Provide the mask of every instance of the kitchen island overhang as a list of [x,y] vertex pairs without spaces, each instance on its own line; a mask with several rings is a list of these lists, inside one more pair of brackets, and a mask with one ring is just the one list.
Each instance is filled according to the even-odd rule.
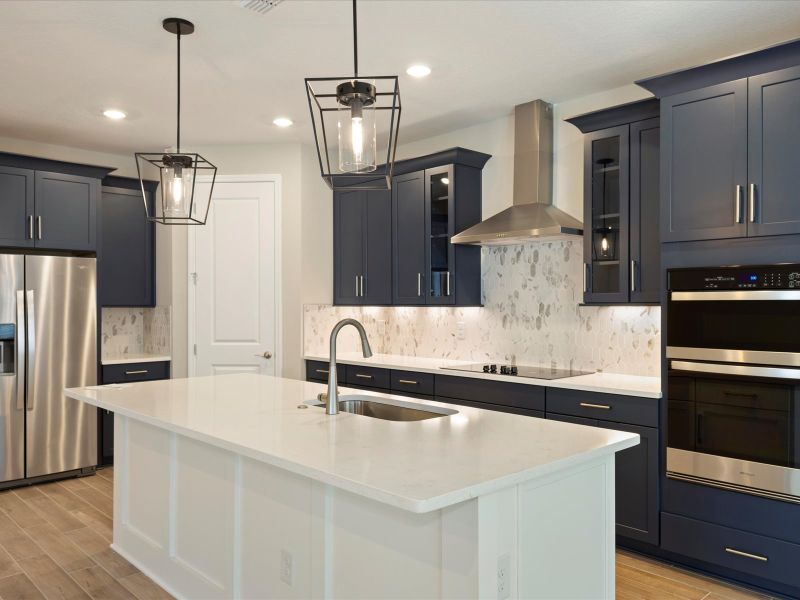
[[639,443],[637,435],[458,406],[371,393],[376,399],[449,408],[458,412],[425,421],[393,422],[346,413],[331,417],[306,403],[325,388],[320,384],[246,374],[66,390],[69,397],[115,412],[115,459],[114,548],[177,597],[259,598],[264,597],[506,597],[571,597],[614,598],[614,453]]

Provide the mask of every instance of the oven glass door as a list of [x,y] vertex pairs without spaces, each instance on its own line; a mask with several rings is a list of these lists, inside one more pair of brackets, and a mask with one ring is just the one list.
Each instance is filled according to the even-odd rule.
[[[678,294],[673,293],[668,305],[667,345],[672,348],[711,349],[723,349],[778,353],[797,353],[800,357],[800,299],[788,301],[756,300],[701,300],[709,292],[696,292],[685,295],[692,299],[674,299]],[[749,360],[745,357],[744,362],[766,364],[787,364],[783,362],[776,363],[772,360]]]

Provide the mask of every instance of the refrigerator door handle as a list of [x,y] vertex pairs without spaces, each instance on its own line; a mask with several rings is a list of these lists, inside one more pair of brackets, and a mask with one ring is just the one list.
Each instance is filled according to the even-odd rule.
[[33,410],[34,406],[35,391],[34,378],[33,374],[35,366],[35,323],[34,294],[34,290],[27,290],[26,295],[27,325],[27,341],[26,345],[27,355],[27,410]]
[[15,330],[16,358],[16,410],[24,410],[25,388],[25,361],[26,349],[25,330],[26,332],[24,311],[25,303],[23,290],[16,291],[16,326]]

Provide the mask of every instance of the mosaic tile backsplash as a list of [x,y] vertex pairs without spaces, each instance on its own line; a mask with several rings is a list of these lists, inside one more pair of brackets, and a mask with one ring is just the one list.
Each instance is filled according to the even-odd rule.
[[102,359],[126,357],[126,355],[146,353],[150,354],[169,355],[171,346],[171,306],[159,306],[151,308],[102,308]]
[[[329,305],[305,305],[303,329],[305,353],[327,355],[329,332],[340,318],[353,317],[364,323],[375,353],[555,366],[658,377],[660,365],[660,306],[630,306],[596,307],[578,306],[582,299],[582,242],[575,240],[481,249],[484,307],[455,308],[449,307],[333,307]],[[361,351],[356,331],[347,327],[340,335],[338,347],[341,351]]]

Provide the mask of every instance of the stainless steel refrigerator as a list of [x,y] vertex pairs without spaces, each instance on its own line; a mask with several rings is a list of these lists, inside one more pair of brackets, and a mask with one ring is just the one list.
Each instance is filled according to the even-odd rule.
[[96,258],[12,254],[0,254],[0,453],[0,483],[79,470],[97,465],[97,418],[95,407],[64,397],[63,388],[97,384],[97,358]]

